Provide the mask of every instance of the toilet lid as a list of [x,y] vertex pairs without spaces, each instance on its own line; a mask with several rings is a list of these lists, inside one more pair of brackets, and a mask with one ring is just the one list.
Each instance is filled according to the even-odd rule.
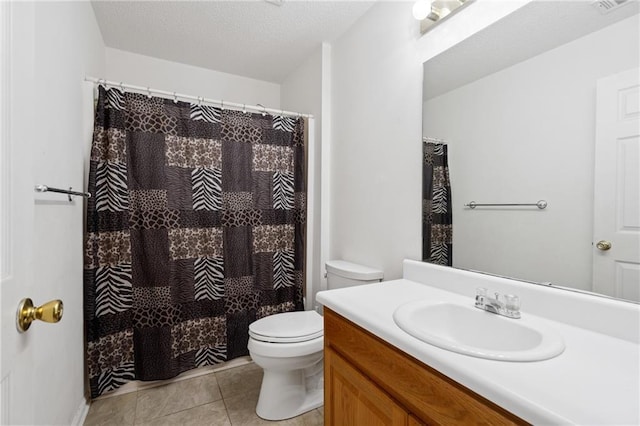
[[311,340],[323,336],[323,319],[316,311],[296,311],[292,312],[281,313],[265,317],[250,324],[249,327],[249,335],[254,339],[266,342],[285,343],[301,342]]

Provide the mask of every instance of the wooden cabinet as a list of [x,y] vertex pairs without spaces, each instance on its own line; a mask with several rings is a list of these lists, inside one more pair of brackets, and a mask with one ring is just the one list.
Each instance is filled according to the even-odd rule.
[[325,424],[331,426],[408,425],[465,425],[482,424],[501,425],[528,424],[519,418],[394,347],[325,307],[324,313],[325,329]]
[[332,409],[330,419],[330,424],[339,425],[363,425],[372,426],[376,425],[403,426],[407,424],[408,418],[408,412],[401,406],[339,355],[329,348],[325,352],[325,364],[328,368],[328,381],[330,389],[326,396]]

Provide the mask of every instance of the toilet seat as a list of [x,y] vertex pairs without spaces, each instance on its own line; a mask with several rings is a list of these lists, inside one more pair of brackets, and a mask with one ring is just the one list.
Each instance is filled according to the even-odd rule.
[[291,343],[304,342],[316,339],[323,336],[323,319],[316,311],[296,311],[292,312],[281,313],[269,316],[256,321],[249,325],[249,334],[251,338],[259,341],[273,343]]

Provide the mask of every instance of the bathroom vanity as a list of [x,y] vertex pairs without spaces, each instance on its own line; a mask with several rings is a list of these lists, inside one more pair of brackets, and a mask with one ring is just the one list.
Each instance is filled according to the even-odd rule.
[[[585,294],[565,291],[419,262],[405,261],[403,279],[319,293],[317,299],[325,308],[325,422],[329,425],[387,424],[392,425],[451,424],[640,424],[640,305]],[[502,294],[518,294],[522,302],[522,319],[503,319],[543,327],[561,336],[565,345],[564,351],[547,359],[529,362],[486,359],[441,348],[425,342],[403,331],[394,320],[394,312],[405,305],[422,299],[474,308],[475,287],[486,287]],[[482,316],[493,314],[477,310]]]
[[496,425],[527,424],[523,420],[457,383],[425,364],[397,349],[341,316],[328,309],[325,312],[325,418],[330,425],[353,425],[376,424],[396,425],[471,424],[488,423]]

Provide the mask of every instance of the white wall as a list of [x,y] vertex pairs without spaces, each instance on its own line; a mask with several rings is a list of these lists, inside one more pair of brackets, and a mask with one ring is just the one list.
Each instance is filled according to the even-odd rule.
[[133,53],[111,48],[106,48],[106,75],[94,77],[147,87],[190,95],[252,105],[261,104],[268,108],[280,108],[280,85],[273,83],[225,73]]
[[412,2],[384,2],[376,5],[332,46],[332,96],[331,195],[331,256],[383,269],[386,279],[400,278],[403,258],[419,259],[421,243],[421,93],[422,69],[416,45],[419,34],[419,24],[411,15]]
[[[91,5],[87,2],[36,2],[34,15],[35,97],[33,107],[34,140],[24,142],[32,144],[33,183],[82,190],[85,181],[84,158],[91,144],[92,94],[84,79],[85,74],[102,75],[105,69],[104,46]],[[35,195],[33,257],[33,271],[36,294],[30,295],[37,305],[58,297],[64,301],[64,317],[58,325],[36,324],[29,331],[35,350],[33,372],[36,382],[32,396],[36,402],[36,409],[33,415],[36,424],[68,424],[77,419],[85,405],[83,306],[83,200],[78,198],[70,204],[63,195]]]
[[314,115],[314,137],[313,144],[308,147],[308,198],[307,202],[309,227],[311,231],[307,237],[307,280],[311,281],[311,292],[307,296],[307,308],[311,308],[315,299],[315,293],[320,290],[323,270],[320,258],[321,205],[320,201],[321,189],[320,169],[321,171],[322,127],[323,81],[322,69],[323,65],[323,46],[319,46],[317,50],[299,67],[288,76],[281,84],[281,99],[282,109]]
[[[449,146],[449,161],[453,195],[454,251],[454,266],[480,270],[536,281],[549,281],[555,284],[591,290],[593,213],[593,178],[595,131],[595,89],[597,79],[638,66],[640,49],[638,24],[635,16],[428,101],[424,105],[424,130],[426,135],[447,139]],[[466,209],[462,206],[472,200],[479,202],[534,202],[543,198],[550,204],[546,210],[530,209],[520,210]]]

